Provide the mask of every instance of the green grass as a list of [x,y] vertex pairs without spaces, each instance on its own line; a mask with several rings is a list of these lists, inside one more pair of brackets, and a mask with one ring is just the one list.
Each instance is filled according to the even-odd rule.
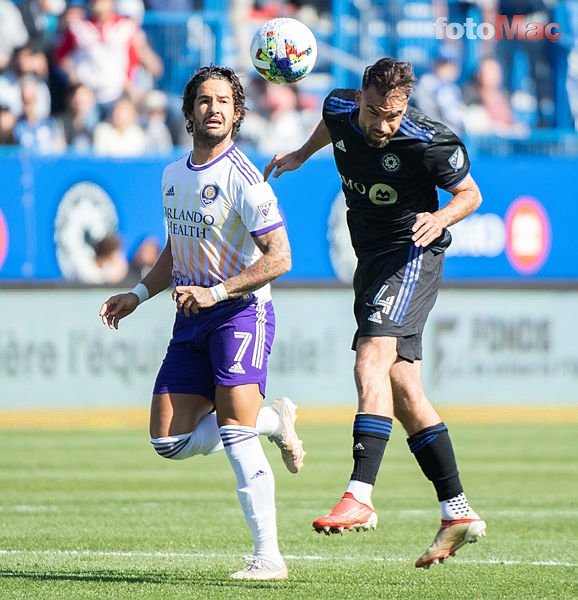
[[207,599],[343,600],[402,599],[578,599],[578,434],[574,425],[454,425],[451,429],[464,485],[471,501],[488,522],[488,536],[476,545],[468,545],[444,565],[423,572],[412,565],[434,536],[439,516],[434,494],[409,453],[399,425],[387,450],[373,498],[381,521],[376,531],[332,536],[316,535],[309,526],[313,518],[327,511],[341,494],[351,472],[350,427],[301,427],[308,454],[304,470],[298,475],[287,474],[273,445],[263,442],[277,476],[277,500],[280,543],[291,573],[288,582],[234,582],[227,575],[243,566],[242,556],[251,552],[250,538],[236,499],[233,475],[223,453],[175,463],[158,458],[150,448],[145,432],[3,432],[0,466],[0,600],[108,599]]

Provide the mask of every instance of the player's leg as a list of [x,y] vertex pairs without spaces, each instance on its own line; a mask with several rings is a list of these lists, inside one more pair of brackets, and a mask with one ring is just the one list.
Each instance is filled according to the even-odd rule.
[[469,505],[461,483],[453,448],[447,428],[426,396],[421,383],[421,363],[418,359],[413,362],[398,359],[391,370],[391,380],[394,402],[394,413],[408,434],[408,445],[424,474],[433,484],[440,504],[442,524],[432,544],[416,563],[416,567],[429,567],[430,564],[439,562],[452,555],[465,543],[477,541],[478,537],[485,535],[485,524]]
[[[199,454],[206,455],[223,449],[213,405],[214,387],[211,367],[207,356],[182,344],[171,344],[156,379],[151,407],[150,420],[151,443],[159,455],[174,460],[182,460]],[[296,407],[288,398],[281,398],[260,409],[255,426],[261,435],[265,435],[280,447],[285,464],[290,471],[295,473],[301,468],[304,454],[301,443],[295,431]]]
[[215,414],[211,412],[214,408],[212,400],[198,394],[170,393],[153,394],[150,416],[150,427],[151,443],[158,454],[163,457],[174,460],[182,460],[197,455],[208,455],[223,448],[218,431]]
[[396,298],[405,297],[404,289],[407,279],[405,271],[412,255],[404,250],[389,256],[379,256],[359,264],[354,277],[354,313],[358,327],[353,344],[356,354],[354,372],[358,396],[358,409],[353,426],[353,471],[345,494],[331,512],[313,521],[313,527],[317,532],[336,533],[348,529],[370,529],[376,526],[377,516],[373,508],[371,497],[377,474],[392,428],[393,411],[389,370],[396,358],[396,338],[401,327],[392,318]]
[[217,418],[220,426],[219,430],[227,456],[237,478],[237,492],[243,513],[251,531],[254,547],[253,556],[246,568],[232,575],[236,578],[261,579],[283,579],[287,577],[287,569],[278,547],[275,500],[275,484],[273,472],[262,447],[255,424],[262,399],[258,384],[247,384],[233,387],[217,386],[216,400]]
[[274,314],[271,302],[263,304],[253,304],[234,314],[225,316],[210,336],[209,349],[215,384],[215,403],[219,430],[227,456],[237,478],[237,492],[243,513],[251,531],[254,547],[253,556],[246,568],[236,573],[231,577],[245,579],[282,579],[287,577],[287,569],[278,547],[275,500],[275,484],[273,472],[262,447],[256,427],[257,417],[265,394],[268,357],[274,335]]
[[385,449],[391,433],[393,411],[391,389],[388,372],[396,356],[396,339],[388,337],[360,337],[357,343],[356,358],[354,371],[358,397],[358,411],[355,417],[353,427],[353,470],[345,493],[341,500],[328,514],[318,518],[313,523],[313,527],[316,531],[330,534],[354,529],[358,530],[376,528],[377,516],[373,508],[371,496]]

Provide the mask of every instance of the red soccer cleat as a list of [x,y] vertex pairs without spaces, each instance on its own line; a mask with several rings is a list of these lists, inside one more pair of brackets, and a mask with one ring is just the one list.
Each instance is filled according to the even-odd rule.
[[346,492],[330,513],[315,520],[312,524],[313,528],[319,533],[323,532],[327,535],[334,533],[341,533],[345,530],[367,530],[376,528],[378,519],[377,515],[373,509],[367,505],[357,501],[351,493]]

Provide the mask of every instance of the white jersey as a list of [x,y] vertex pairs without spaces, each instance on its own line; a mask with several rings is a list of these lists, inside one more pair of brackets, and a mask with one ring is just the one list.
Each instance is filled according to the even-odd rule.
[[[193,165],[191,153],[168,165],[163,172],[162,187],[164,210],[168,233],[170,237],[173,261],[173,279],[175,285],[196,285],[208,288],[224,281],[246,269],[262,255],[253,238],[284,225],[273,190],[243,152],[233,144],[228,149],[209,163],[202,165]],[[253,293],[261,300],[270,300],[270,286],[268,284]]]

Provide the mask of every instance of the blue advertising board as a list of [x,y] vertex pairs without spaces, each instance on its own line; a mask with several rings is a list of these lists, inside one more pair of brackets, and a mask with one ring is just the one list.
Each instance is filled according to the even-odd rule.
[[[118,231],[128,256],[145,236],[153,235],[163,244],[165,239],[160,183],[163,168],[172,158],[153,157],[127,160],[90,158],[76,156],[42,157],[15,153],[0,157],[0,280],[71,280],[80,261],[85,259],[90,244],[112,229]],[[445,281],[520,282],[554,280],[578,281],[578,265],[574,230],[568,210],[578,196],[578,159],[511,156],[475,159],[472,172],[482,191],[484,202],[477,212],[451,229],[455,240],[448,252],[445,270]],[[330,155],[310,160],[298,170],[271,181],[285,215],[293,250],[293,270],[283,278],[287,281],[332,282],[350,280],[354,263],[345,223],[345,208],[339,180]],[[262,169],[269,157],[252,156],[256,165]],[[442,204],[449,196],[440,192]]]

